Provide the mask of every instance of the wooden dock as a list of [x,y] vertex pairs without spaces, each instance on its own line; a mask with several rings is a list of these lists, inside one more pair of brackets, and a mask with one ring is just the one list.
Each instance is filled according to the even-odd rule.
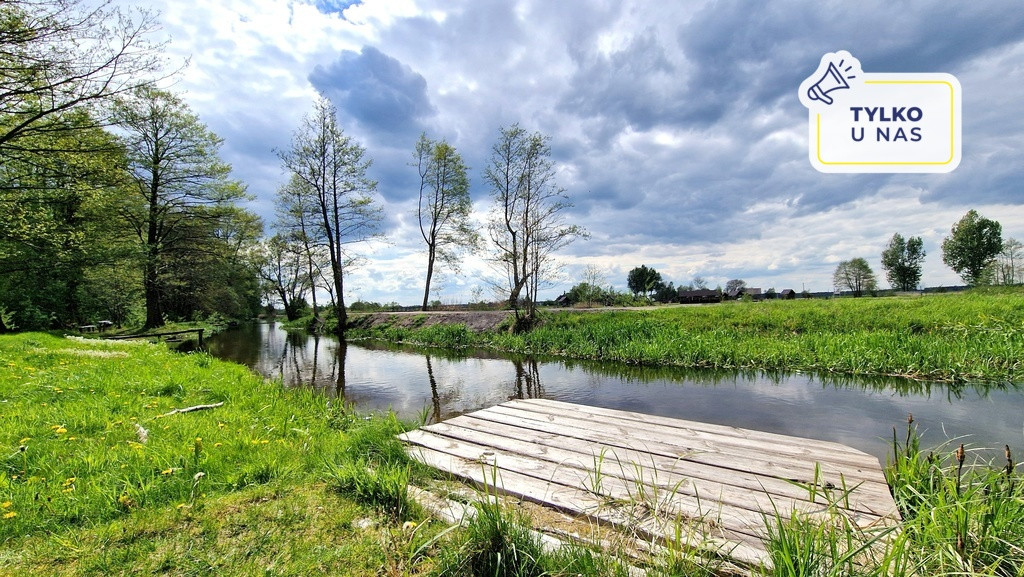
[[539,399],[515,400],[402,434],[412,457],[478,486],[556,509],[589,521],[621,528],[645,541],[667,543],[681,536],[688,541],[682,545],[714,549],[744,565],[770,565],[763,542],[766,516],[789,515],[794,509],[813,516],[838,511],[863,528],[890,526],[900,518],[876,457],[840,444],[730,427]]

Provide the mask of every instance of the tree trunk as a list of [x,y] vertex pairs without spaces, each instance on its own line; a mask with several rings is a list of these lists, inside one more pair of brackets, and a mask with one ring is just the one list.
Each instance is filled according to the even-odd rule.
[[422,311],[428,311],[428,302],[435,258],[435,249],[434,245],[430,245],[428,253],[428,262],[426,278],[423,298],[422,307]]

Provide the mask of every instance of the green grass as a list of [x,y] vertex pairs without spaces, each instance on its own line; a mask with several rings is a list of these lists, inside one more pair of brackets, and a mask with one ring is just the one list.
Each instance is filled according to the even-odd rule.
[[[408,483],[425,481],[430,474],[407,457],[395,435],[408,427],[389,414],[363,415],[312,391],[286,390],[239,367],[201,354],[173,354],[162,346],[60,338],[42,333],[0,336],[0,575],[111,575],[115,574],[216,575],[626,575],[625,563],[580,543],[555,552],[544,551],[529,528],[531,520],[484,497],[475,521],[456,531],[430,519],[408,496]],[[929,454],[919,448],[915,429],[909,428],[894,438],[894,456],[886,471],[904,521],[891,533],[860,530],[837,515],[827,526],[784,513],[769,518],[775,575],[1024,575],[1024,482],[1014,463],[959,463],[951,446]],[[720,560],[670,548],[652,559],[629,560],[654,575],[717,575],[724,566]],[[219,404],[212,408],[172,414],[173,409]]]
[[422,330],[387,328],[379,331],[358,329],[350,335],[444,347],[482,347],[520,353],[616,361],[633,364],[678,366],[695,368],[750,369],[773,371],[802,371],[861,376],[896,376],[929,381],[987,383],[1019,383],[1024,373],[1024,289],[1005,289],[934,295],[916,298],[879,298],[772,301],[757,303],[731,302],[707,306],[597,312],[559,312],[548,315],[541,326],[522,335],[505,332],[475,333],[458,324],[443,330],[436,327]]

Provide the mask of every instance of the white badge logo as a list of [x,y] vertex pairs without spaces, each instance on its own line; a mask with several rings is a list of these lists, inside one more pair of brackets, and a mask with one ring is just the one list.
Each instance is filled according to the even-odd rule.
[[858,60],[845,50],[822,56],[818,69],[800,85],[799,99],[808,110],[809,160],[818,171],[829,173],[941,173],[954,171],[961,159],[961,86],[953,75],[942,73],[863,73]]

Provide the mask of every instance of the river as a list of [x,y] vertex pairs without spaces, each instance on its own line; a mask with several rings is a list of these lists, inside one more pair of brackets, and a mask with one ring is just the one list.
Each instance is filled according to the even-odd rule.
[[371,342],[342,343],[332,337],[284,331],[273,323],[258,323],[222,332],[208,340],[208,352],[219,358],[241,363],[287,387],[312,387],[353,404],[359,411],[394,410],[401,418],[413,420],[425,416],[431,423],[516,398],[542,398],[734,426],[844,443],[877,456],[883,464],[891,453],[893,426],[904,439],[908,414],[913,414],[925,448],[951,442],[950,452],[961,442],[998,464],[1005,443],[1018,455],[1024,455],[1024,385],[975,387],[888,379],[865,379],[792,373],[780,374],[640,367],[630,365],[411,348]]

